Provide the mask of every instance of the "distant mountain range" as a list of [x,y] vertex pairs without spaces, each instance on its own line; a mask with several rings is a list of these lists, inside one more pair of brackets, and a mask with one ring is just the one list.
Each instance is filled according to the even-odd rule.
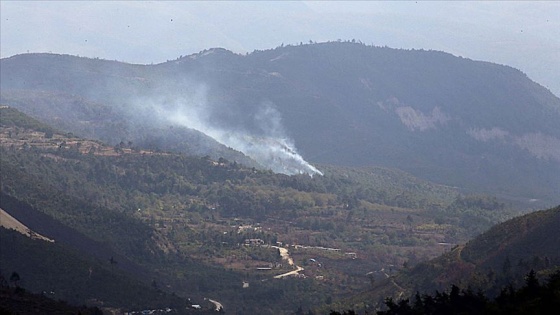
[[123,143],[152,149],[173,150],[234,160],[251,166],[267,168],[283,173],[320,173],[320,164],[395,167],[435,182],[459,187],[465,191],[487,192],[512,200],[543,206],[560,202],[560,99],[519,71],[510,67],[466,59],[435,51],[393,49],[346,42],[325,43],[283,47],[241,55],[217,48],[156,65],[136,65],[64,55],[40,54],[19,55],[1,60],[1,102],[80,136],[98,139],[114,144]]

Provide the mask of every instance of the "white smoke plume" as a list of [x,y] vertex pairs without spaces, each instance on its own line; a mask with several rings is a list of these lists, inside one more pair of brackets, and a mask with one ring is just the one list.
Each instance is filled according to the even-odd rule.
[[251,119],[253,124],[258,129],[250,131],[242,126],[229,127],[219,126],[214,116],[220,109],[212,108],[208,103],[207,98],[208,88],[202,85],[188,93],[177,94],[166,92],[156,97],[143,97],[134,101],[135,110],[150,114],[149,121],[161,124],[185,127],[197,130],[209,136],[224,145],[245,154],[266,168],[276,173],[291,175],[297,174],[324,175],[319,170],[303,159],[301,155],[297,153],[294,143],[287,137],[281,121],[281,114],[276,110],[271,102],[263,102],[259,105],[254,113],[247,113]]

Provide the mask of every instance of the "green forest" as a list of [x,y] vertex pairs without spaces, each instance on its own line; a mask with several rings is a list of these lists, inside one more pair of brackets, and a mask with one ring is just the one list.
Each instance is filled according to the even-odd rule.
[[[494,298],[487,297],[481,291],[475,292],[470,288],[464,289],[452,285],[450,290],[441,292],[437,291],[433,294],[421,294],[417,292],[413,299],[406,299],[395,301],[389,297],[385,302],[385,310],[377,311],[377,315],[453,314],[554,314],[560,304],[560,271],[550,275],[544,284],[539,283],[535,273],[532,269],[524,278],[524,285],[518,288],[509,285],[501,290],[500,294]],[[353,310],[342,311],[331,311],[329,315],[354,315],[358,313]]]
[[[446,252],[451,255],[456,247],[489,228],[523,212],[492,196],[463,194],[454,188],[421,180],[404,172],[380,167],[360,168],[320,166],[324,176],[284,175],[245,166],[228,160],[141,149],[125,143],[112,147],[53,129],[11,108],[1,108],[0,125],[1,208],[21,218],[31,230],[54,239],[54,244],[29,239],[14,232],[2,231],[2,271],[4,278],[16,271],[21,278],[21,286],[33,292],[56,292],[56,297],[75,304],[135,310],[166,307],[187,312],[189,305],[203,305],[206,310],[214,309],[208,299],[218,300],[232,313],[288,314],[302,310],[316,311],[353,304],[352,295],[373,290],[387,279],[399,279],[399,272],[406,272],[418,264]],[[297,277],[274,278],[293,269],[302,268]],[[289,251],[293,266],[281,255],[280,248]]]

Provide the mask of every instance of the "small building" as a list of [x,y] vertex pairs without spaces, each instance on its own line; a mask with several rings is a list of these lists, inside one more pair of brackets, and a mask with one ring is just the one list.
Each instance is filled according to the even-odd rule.
[[244,245],[263,245],[265,244],[264,240],[260,239],[245,239],[244,243],[246,244]]

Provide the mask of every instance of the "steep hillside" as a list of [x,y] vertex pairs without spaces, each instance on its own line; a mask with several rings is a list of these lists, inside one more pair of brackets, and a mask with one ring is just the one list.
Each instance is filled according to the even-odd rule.
[[[129,148],[125,146],[110,147],[98,141],[87,140],[49,128],[12,108],[0,108],[0,144],[1,190],[0,207],[31,229],[54,240],[56,245],[80,253],[82,259],[89,257],[110,268],[126,270],[133,280],[154,285],[169,295],[173,292],[193,299],[210,298],[223,304],[228,312],[271,314],[289,314],[302,305],[317,306],[370,286],[369,271],[397,269],[438,255],[448,244],[464,242],[475,234],[515,213],[504,204],[488,196],[461,196],[455,188],[427,182],[401,171],[377,167],[360,168],[324,166],[324,176],[286,175],[246,167],[234,162]],[[34,277],[41,288],[48,285],[49,279]]]
[[435,290],[443,291],[450,289],[453,284],[463,288],[469,288],[474,292],[480,291],[492,298],[500,294],[501,290],[508,285],[520,287],[525,276],[532,270],[536,272],[535,276],[544,281],[550,275],[560,270],[560,252],[558,246],[560,242],[560,232],[558,228],[560,221],[560,206],[547,210],[539,211],[512,219],[497,225],[463,245],[456,246],[448,252],[435,259],[421,263],[416,266],[377,283],[370,291],[355,298],[349,304],[358,305],[364,301],[373,304],[383,302],[385,297],[402,298],[410,297],[416,292],[432,294]]
[[[237,114],[256,111],[262,100],[271,100],[281,114],[286,128],[305,158],[315,162],[349,165],[382,165],[400,168],[418,176],[472,190],[486,190],[505,195],[539,199],[545,194],[554,199],[560,187],[558,176],[560,172],[560,129],[556,123],[560,118],[560,100],[516,70],[508,67],[458,58],[441,52],[392,50],[347,43],[328,43],[275,49],[241,57],[217,50],[194,60],[201,63],[208,59],[203,68],[202,81],[218,81],[216,90],[226,95],[209,95],[212,102],[238,107]],[[218,112],[217,117],[227,123],[231,120]],[[186,71],[181,59],[174,66]]]
[[[100,140],[113,145],[124,144],[129,147],[184,152],[199,156],[209,156],[215,159],[222,157],[242,163],[249,166],[263,167],[241,153],[226,147],[200,132],[189,128],[178,126],[164,126],[160,124],[149,125],[131,119],[117,109],[83,97],[70,94],[66,90],[53,92],[38,90],[3,90],[1,96],[2,104],[9,104],[46,123],[63,131],[72,133],[81,137]],[[145,113],[148,117],[153,114]]]
[[[158,65],[144,66],[67,56],[43,54],[20,55],[1,60],[2,102],[49,121],[64,120],[68,130],[114,143],[130,141],[136,145],[206,154],[215,150],[211,143],[183,129],[193,128],[257,160],[260,164],[279,172],[317,172],[305,162],[358,166],[385,166],[399,168],[423,178],[477,192],[489,192],[534,206],[555,204],[559,201],[560,175],[560,100],[519,71],[510,67],[466,59],[435,51],[400,50],[349,43],[332,42],[297,46],[285,46],[241,56],[222,49],[213,49]],[[77,112],[82,113],[84,108],[105,107],[109,114],[90,115],[79,122],[48,112],[63,98],[70,99],[78,97],[83,101],[72,101]],[[96,118],[104,122],[88,133],[84,132]],[[239,156],[226,158],[243,162]],[[216,157],[226,151],[208,155]],[[39,104],[51,104],[41,109]]]
[[57,301],[39,294],[34,294],[26,291],[20,288],[6,288],[2,287],[0,290],[0,313],[5,315],[20,314],[29,314],[41,312],[53,315],[68,315],[72,314],[95,315],[102,315],[103,313],[98,307],[79,307],[68,305],[68,303],[60,300]]
[[[536,271],[544,273],[548,270],[560,267],[560,252],[557,245],[560,241],[560,232],[557,227],[560,222],[560,206],[548,210],[535,212],[524,216],[518,217],[497,225],[463,246],[459,246],[447,254],[433,261],[421,264],[409,273],[413,278],[420,277],[425,280],[421,284],[415,282],[416,288],[425,289],[429,287],[441,289],[453,283],[458,284],[466,284],[474,282],[484,282],[479,278],[489,275],[492,270],[494,279],[486,279],[487,284],[498,286],[507,284],[506,278],[520,278],[532,268]],[[483,285],[483,283],[476,283],[476,285]]]
[[[23,287],[32,292],[43,293],[46,297],[58,300],[64,300],[74,305],[91,305],[102,307],[124,308],[131,310],[149,308],[163,308],[167,307],[184,308],[185,303],[183,299],[170,294],[165,294],[148,284],[136,279],[129,274],[110,264],[108,260],[94,260],[78,251],[69,249],[60,244],[31,239],[19,233],[0,228],[0,243],[2,250],[0,257],[0,262],[2,266],[2,276],[7,280],[14,271],[20,277],[17,285]],[[15,306],[6,305],[2,300],[0,307],[5,307],[14,312],[18,310]],[[38,307],[45,313],[47,309]]]
[[[380,315],[425,314],[548,314],[553,314],[560,305],[560,297],[557,293],[560,289],[560,270],[551,274],[543,281],[539,281],[534,271],[530,271],[524,278],[524,285],[517,288],[509,286],[501,291],[499,295],[492,299],[479,292],[475,293],[470,289],[461,289],[454,284],[449,291],[437,292],[433,294],[416,294],[412,303],[409,299],[401,299],[396,303],[391,299],[387,299],[385,309],[376,313]],[[334,312],[330,315],[339,315],[340,313]]]

